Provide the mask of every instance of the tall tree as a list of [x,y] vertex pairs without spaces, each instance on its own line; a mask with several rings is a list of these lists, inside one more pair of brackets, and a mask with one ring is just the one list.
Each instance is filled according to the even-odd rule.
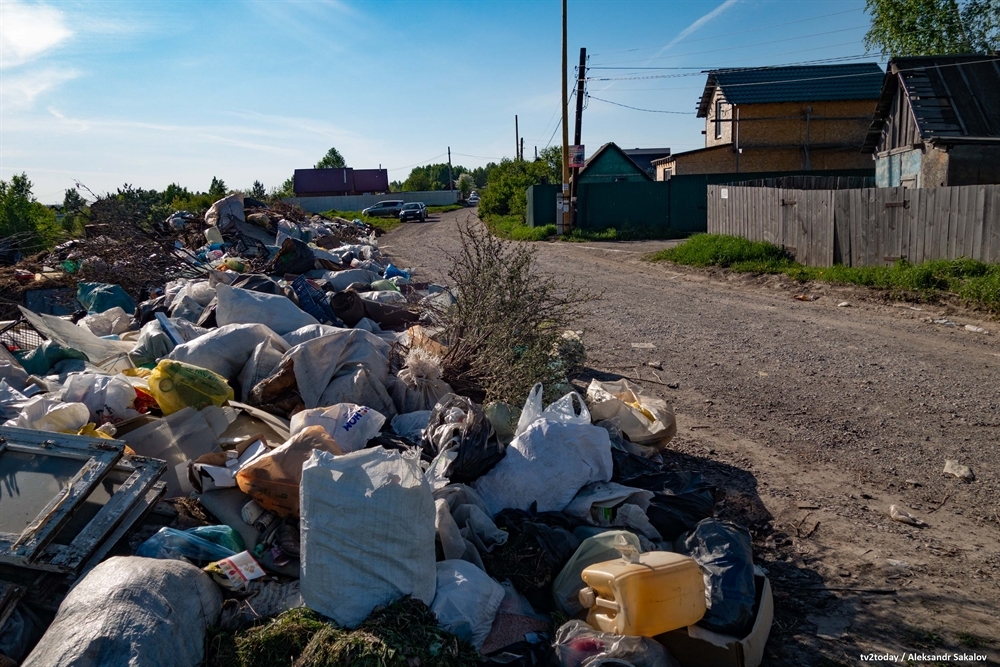
[[347,166],[344,158],[335,147],[331,147],[323,158],[318,162],[316,164],[314,168],[318,169],[339,168],[343,168]]
[[213,177],[208,193],[210,196],[217,198],[222,198],[227,194],[228,190],[224,181],[216,177]]
[[474,180],[471,174],[465,173],[460,176],[458,180],[458,187],[462,200],[467,199],[474,186]]
[[252,186],[247,193],[247,195],[254,199],[261,200],[266,197],[266,190],[263,184],[259,180],[255,180]]
[[880,51],[883,55],[893,57],[920,56],[993,52],[1000,48],[1000,0],[966,0],[960,4],[957,0],[866,0],[866,10],[871,16],[871,26],[865,37],[866,48]]

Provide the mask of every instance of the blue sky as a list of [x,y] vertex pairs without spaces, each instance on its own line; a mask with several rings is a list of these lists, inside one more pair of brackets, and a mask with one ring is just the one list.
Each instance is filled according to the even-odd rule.
[[[75,178],[100,193],[127,183],[158,190],[173,182],[204,191],[215,175],[232,187],[247,187],[256,179],[276,187],[297,168],[310,167],[333,145],[353,167],[388,167],[391,179],[405,179],[411,165],[442,161],[450,145],[454,163],[473,167],[514,154],[514,115],[518,114],[527,154],[559,141],[560,0],[281,1],[276,0],[35,2],[0,0],[0,179],[26,171],[41,202],[58,203]],[[864,56],[865,0],[569,0],[570,77],[582,46],[589,50],[590,99],[583,117],[583,141],[591,152],[609,140],[625,148],[666,146],[677,152],[703,146],[702,123],[692,114],[705,81],[699,68],[768,65],[847,57],[882,62],[878,56]],[[683,114],[652,113],[615,106],[594,97],[642,109],[687,112]],[[694,69],[623,69],[673,67]]]

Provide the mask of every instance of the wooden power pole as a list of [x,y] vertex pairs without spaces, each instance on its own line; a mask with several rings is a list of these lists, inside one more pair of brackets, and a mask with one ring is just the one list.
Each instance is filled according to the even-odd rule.
[[515,160],[519,159],[519,153],[520,143],[518,123],[518,117],[519,116],[515,115]]
[[448,148],[448,159],[449,181],[449,191],[452,191],[454,183],[452,176],[452,167],[451,160],[450,145]]
[[562,197],[559,214],[557,218],[557,233],[562,235],[570,231],[570,218],[569,207],[570,201],[568,155],[568,90],[567,69],[568,65],[567,52],[567,0],[562,0],[562,55],[561,62],[562,68],[561,77],[562,147]]
[[[579,146],[582,140],[581,134],[582,128],[582,117],[584,96],[586,64],[586,48],[580,48],[580,58],[578,70],[575,128],[574,139],[574,145]],[[578,188],[577,179],[579,172],[579,168],[574,167],[572,174],[571,202],[573,203],[573,215],[575,215],[575,203],[577,198]]]

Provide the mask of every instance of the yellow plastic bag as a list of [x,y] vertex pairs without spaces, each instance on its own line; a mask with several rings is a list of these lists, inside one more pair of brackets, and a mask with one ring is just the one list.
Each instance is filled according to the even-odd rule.
[[221,406],[234,398],[234,391],[223,377],[209,370],[181,362],[166,359],[159,362],[148,378],[149,389],[164,414],[168,415],[187,407],[193,407],[199,410],[210,405]]

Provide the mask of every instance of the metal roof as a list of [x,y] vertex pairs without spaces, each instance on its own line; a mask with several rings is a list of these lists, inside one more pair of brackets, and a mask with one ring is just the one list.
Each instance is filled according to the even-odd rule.
[[958,143],[995,142],[1000,138],[1000,56],[972,55],[897,58],[890,61],[872,123],[862,151],[872,153],[879,143],[884,124],[890,113],[898,86],[903,85],[913,118],[923,140],[941,143]]
[[877,63],[846,64],[710,70],[699,106],[698,117],[706,117],[716,88],[721,88],[727,102],[736,105],[765,103],[864,100],[875,100],[879,98],[884,73]]

